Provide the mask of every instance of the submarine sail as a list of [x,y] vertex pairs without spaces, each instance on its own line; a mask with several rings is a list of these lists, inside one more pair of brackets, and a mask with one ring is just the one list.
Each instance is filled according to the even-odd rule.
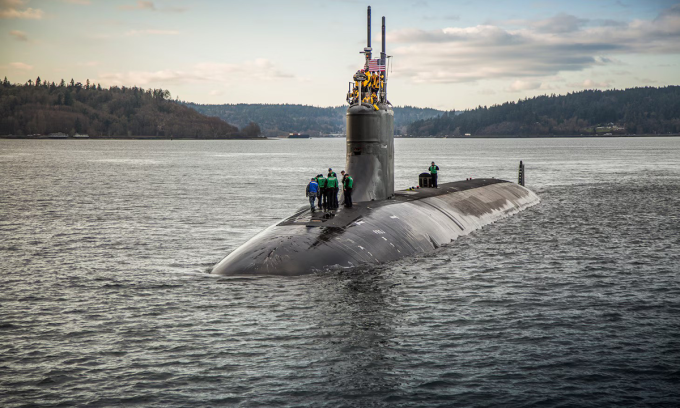
[[346,141],[346,171],[360,182],[355,184],[353,191],[353,201],[358,202],[388,199],[394,195],[394,113],[387,98],[387,78],[385,40],[385,17],[382,18],[382,48],[379,59],[372,59],[371,36],[371,6],[367,11],[367,45],[362,52],[365,56],[365,63],[363,69],[358,70],[354,75],[347,98],[349,105],[346,115],[347,134]]

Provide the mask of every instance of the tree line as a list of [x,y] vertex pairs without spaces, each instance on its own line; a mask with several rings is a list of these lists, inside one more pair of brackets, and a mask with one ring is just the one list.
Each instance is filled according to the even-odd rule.
[[560,96],[554,94],[535,97],[488,107],[482,106],[461,112],[446,112],[435,118],[416,121],[409,125],[407,131],[411,136],[460,136],[468,133],[473,135],[511,136],[580,135],[594,135],[603,133],[622,134],[659,134],[680,133],[680,86],[668,86],[666,87],[641,87],[622,90],[587,90]]
[[41,80],[40,76],[34,80],[30,79],[24,84],[11,84],[6,77],[0,84],[0,135],[43,135],[60,132],[72,135],[76,133],[87,134],[91,137],[159,137],[194,138],[245,138],[258,136],[261,128],[255,123],[246,123],[241,130],[216,117],[208,117],[173,100],[169,91],[161,89],[145,89],[138,87],[115,86],[104,88],[87,80],[83,83],[72,80],[67,83],[62,79],[59,84]]
[[[318,107],[295,104],[199,104],[187,102],[181,102],[205,115],[218,117],[230,123],[242,126],[250,122],[257,122],[261,127],[264,134],[270,136],[277,136],[285,133],[296,132],[305,133],[314,136],[345,133],[346,121],[345,117],[347,106],[327,107]],[[441,115],[443,111],[427,108],[420,108],[409,106],[398,106],[393,108],[395,121],[395,134],[405,133],[407,125],[416,120],[430,118]]]

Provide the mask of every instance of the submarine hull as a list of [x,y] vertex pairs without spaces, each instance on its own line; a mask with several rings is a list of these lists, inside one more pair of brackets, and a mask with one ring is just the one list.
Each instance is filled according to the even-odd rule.
[[367,265],[377,265],[416,255],[430,252],[488,224],[541,202],[536,194],[520,185],[496,179],[477,179],[444,184],[438,189],[425,189],[395,192],[394,199],[354,204],[353,208],[340,210],[331,218],[324,218],[322,213],[313,214],[306,208],[261,232],[226,257],[213,268],[213,273],[223,275],[281,275],[290,276],[314,273],[336,268],[350,268]]

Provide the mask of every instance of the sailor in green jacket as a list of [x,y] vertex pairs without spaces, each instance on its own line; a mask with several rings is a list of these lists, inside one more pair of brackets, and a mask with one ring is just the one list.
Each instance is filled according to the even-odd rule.
[[349,174],[350,173],[346,173],[344,179],[343,185],[344,191],[344,204],[346,208],[352,208],[352,199],[353,179]]
[[320,193],[318,197],[318,207],[321,209],[326,210],[327,208],[327,204],[326,187],[327,179],[323,177],[323,175],[322,174],[318,174],[316,178],[316,180],[319,186]]
[[338,181],[335,173],[331,173],[331,174],[326,180],[326,185],[327,199],[328,209],[338,209],[338,202],[337,198],[338,190]]
[[432,185],[434,188],[438,188],[437,180],[439,167],[435,164],[434,160],[429,168],[429,170],[431,175]]

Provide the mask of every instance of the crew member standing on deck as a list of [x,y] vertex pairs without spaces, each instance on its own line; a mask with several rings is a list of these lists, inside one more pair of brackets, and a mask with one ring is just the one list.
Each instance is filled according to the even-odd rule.
[[320,209],[325,210],[327,209],[327,205],[326,186],[327,179],[323,177],[323,174],[318,174],[316,178],[319,187],[318,206]]
[[347,173],[343,179],[344,197],[344,204],[346,208],[352,208],[352,199],[351,194],[352,196],[353,182],[353,178]]
[[342,188],[342,194],[343,192],[342,198],[343,204],[345,201],[344,195],[345,193],[345,186],[346,174],[345,170],[342,170],[341,173],[342,178],[341,179],[339,183]]
[[438,188],[438,184],[437,180],[439,167],[437,165],[436,166],[434,160],[429,168],[429,170],[431,175],[432,185],[434,188]]
[[328,204],[328,209],[333,209],[333,210],[338,208],[337,196],[338,190],[338,181],[335,173],[331,173],[331,175],[327,178],[326,183],[327,198]]
[[315,178],[311,178],[311,180],[307,186],[306,191],[306,196],[309,197],[310,207],[311,205],[311,211],[314,212],[315,210],[315,204],[316,198],[319,192],[319,188],[318,183],[317,183]]
[[339,190],[339,185],[336,174],[332,168],[328,168],[327,180],[331,178],[331,177],[335,178],[335,184],[334,191],[329,192],[328,196],[330,201],[328,203],[328,209],[338,209],[338,203],[337,194]]

